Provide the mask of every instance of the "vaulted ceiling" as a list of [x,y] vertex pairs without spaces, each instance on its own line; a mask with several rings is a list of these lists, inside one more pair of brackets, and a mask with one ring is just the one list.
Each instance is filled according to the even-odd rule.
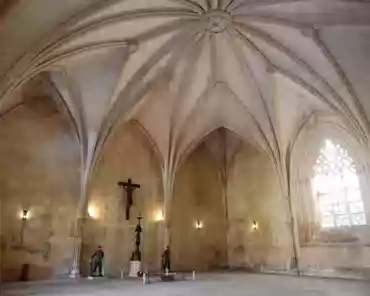
[[0,14],[0,113],[5,112],[21,100],[19,94],[31,78],[41,80],[40,84],[63,101],[76,128],[86,169],[93,166],[106,139],[120,123],[135,119],[146,129],[162,158],[164,170],[175,170],[184,156],[214,130],[224,127],[269,153],[275,162],[281,161],[294,138],[306,122],[323,118],[343,126],[355,136],[366,142],[370,131],[370,2],[357,0],[107,0],[39,0],[25,1],[16,1]]

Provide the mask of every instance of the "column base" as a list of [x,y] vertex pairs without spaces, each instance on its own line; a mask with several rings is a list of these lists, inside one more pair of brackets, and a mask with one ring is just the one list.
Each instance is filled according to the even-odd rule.
[[69,277],[73,279],[78,278],[80,278],[80,273],[79,269],[72,269],[69,275]]

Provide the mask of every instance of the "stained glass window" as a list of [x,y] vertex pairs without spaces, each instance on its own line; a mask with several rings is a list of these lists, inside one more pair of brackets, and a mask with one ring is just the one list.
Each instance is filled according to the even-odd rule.
[[357,174],[355,166],[347,151],[337,144],[335,145],[331,140],[326,140],[314,167],[314,176],[312,184],[314,195],[317,199],[317,204],[319,209],[321,225],[323,228],[346,227],[366,224],[366,218]]

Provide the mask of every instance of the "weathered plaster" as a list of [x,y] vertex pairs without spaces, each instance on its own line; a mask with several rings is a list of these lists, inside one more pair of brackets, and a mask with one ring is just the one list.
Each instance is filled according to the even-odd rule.
[[[106,275],[119,276],[122,269],[127,274],[131,254],[134,249],[134,232],[137,221],[136,217],[141,214],[143,218],[142,250],[145,266],[150,270],[158,269],[162,250],[161,233],[162,221],[155,221],[158,210],[163,211],[163,199],[160,163],[149,141],[136,124],[127,123],[118,129],[107,142],[103,150],[102,156],[94,173],[89,194],[88,208],[94,206],[97,215],[95,219],[88,216],[84,232],[82,257],[84,274],[87,272],[89,258],[96,247],[102,245],[106,254],[104,267]],[[118,181],[126,181],[131,177],[135,183],[139,183],[141,187],[134,192],[134,204],[131,210],[130,222],[125,220],[126,195],[118,185]]]
[[[68,274],[72,259],[73,242],[69,235],[75,220],[76,208],[79,197],[79,150],[76,137],[67,121],[56,108],[51,97],[27,98],[27,101],[0,119],[0,161],[1,245],[1,267],[3,280],[19,280],[21,265],[26,263],[30,264],[29,279],[44,279],[63,274]],[[24,231],[24,245],[20,245],[20,237],[21,221],[19,214],[22,209],[29,209],[30,217],[26,224]]]
[[[228,225],[229,229],[228,238],[229,266],[233,268],[244,268],[257,270],[270,269],[290,269],[293,255],[291,234],[289,226],[289,216],[287,202],[283,197],[281,187],[275,170],[266,154],[245,143],[236,153],[233,164],[230,169],[227,186]],[[258,229],[253,231],[252,226],[253,221],[258,222]]]
[[369,160],[366,146],[359,142],[344,130],[331,123],[325,123],[318,121],[303,130],[297,142],[293,152],[292,196],[294,200],[300,239],[300,266],[302,272],[312,272],[319,273],[326,270],[342,275],[344,272],[348,275],[361,275],[370,265],[369,249],[370,243],[370,229],[368,225],[335,229],[322,229],[319,224],[312,188],[313,168],[325,139],[330,139],[348,151],[350,157],[354,160],[360,183],[360,188],[368,223],[370,207],[369,192],[369,173],[367,166]]
[[[221,178],[217,167],[214,162],[212,157],[205,144],[201,144],[188,158],[178,172],[176,177],[174,191],[174,198],[171,210],[171,243],[174,268],[186,270],[212,270],[227,266],[226,223]],[[194,226],[197,220],[204,225],[202,229],[198,229]]]

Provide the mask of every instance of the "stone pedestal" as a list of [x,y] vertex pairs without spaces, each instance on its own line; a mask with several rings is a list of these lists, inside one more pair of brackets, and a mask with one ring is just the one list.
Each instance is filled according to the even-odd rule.
[[137,277],[138,272],[141,270],[141,262],[139,261],[130,261],[130,266],[129,277]]
[[75,279],[80,277],[80,273],[78,269],[74,268],[73,267],[69,275],[70,278]]
[[175,273],[168,273],[166,274],[161,274],[161,280],[165,282],[170,282],[175,280]]

